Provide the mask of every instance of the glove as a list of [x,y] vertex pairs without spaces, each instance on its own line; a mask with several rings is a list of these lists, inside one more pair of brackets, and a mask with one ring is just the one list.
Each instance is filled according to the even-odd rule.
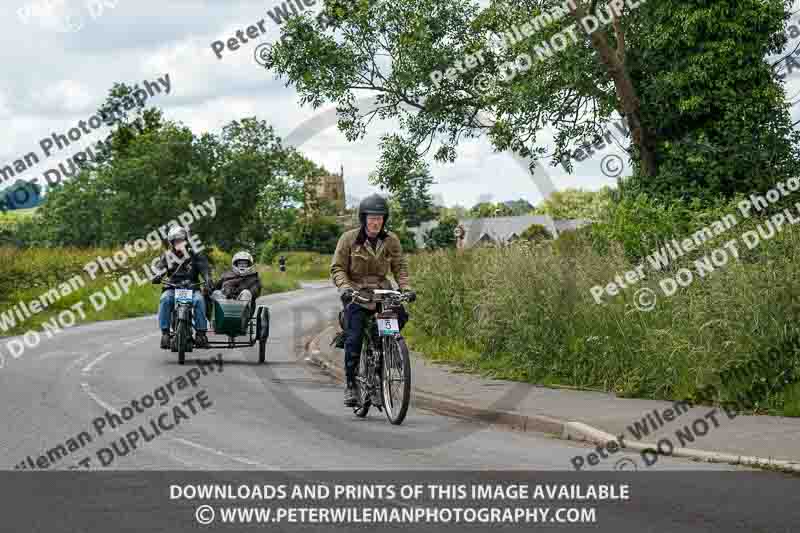
[[164,275],[157,275],[151,280],[153,284],[159,284],[162,282],[163,276]]
[[404,289],[400,292],[406,296],[408,302],[414,302],[416,299],[416,294],[413,290],[409,289]]
[[340,297],[342,302],[345,306],[349,304],[353,301],[354,293],[355,291],[351,288],[347,288],[342,292]]

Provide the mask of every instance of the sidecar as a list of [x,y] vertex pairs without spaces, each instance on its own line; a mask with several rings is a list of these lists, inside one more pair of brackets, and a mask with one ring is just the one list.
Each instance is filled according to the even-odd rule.
[[228,338],[224,341],[214,339],[209,335],[209,347],[233,348],[254,346],[257,342],[259,346],[259,364],[265,363],[267,341],[269,337],[270,317],[269,307],[239,300],[212,298],[211,303],[210,321],[214,335],[223,335]]

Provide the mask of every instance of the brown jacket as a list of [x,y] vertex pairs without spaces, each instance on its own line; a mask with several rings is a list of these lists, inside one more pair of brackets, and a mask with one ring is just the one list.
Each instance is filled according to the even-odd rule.
[[389,232],[384,232],[379,237],[375,251],[366,239],[366,235],[361,228],[345,232],[339,240],[331,265],[331,276],[334,283],[341,290],[348,288],[359,290],[364,288],[375,289],[391,289],[392,286],[387,277],[390,271],[401,290],[410,288],[407,261],[403,253],[400,241],[396,234]]

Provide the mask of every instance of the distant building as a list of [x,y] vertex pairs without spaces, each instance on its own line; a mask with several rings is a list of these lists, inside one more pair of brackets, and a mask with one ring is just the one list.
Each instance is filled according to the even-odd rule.
[[[459,224],[464,228],[463,245],[465,249],[476,245],[495,244],[505,244],[516,240],[531,226],[535,224],[541,225],[546,229],[552,238],[564,231],[573,230],[592,223],[588,220],[555,220],[548,216],[532,216],[501,217],[483,218],[467,218],[459,219]],[[414,234],[418,248],[424,248],[424,234],[437,226],[439,222],[434,220],[422,224],[416,228],[409,228]]]
[[317,178],[317,182],[311,191],[313,192],[313,197],[308,193],[306,197],[306,207],[312,210],[316,208],[316,203],[326,203],[333,206],[338,214],[344,214],[346,207],[346,194],[342,167],[339,175],[334,174]]

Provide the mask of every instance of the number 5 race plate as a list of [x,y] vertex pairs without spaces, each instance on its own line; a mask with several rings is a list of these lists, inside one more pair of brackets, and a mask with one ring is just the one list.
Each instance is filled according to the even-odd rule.
[[379,319],[379,328],[381,336],[388,336],[400,333],[399,330],[398,320],[395,318],[390,318],[386,319]]

